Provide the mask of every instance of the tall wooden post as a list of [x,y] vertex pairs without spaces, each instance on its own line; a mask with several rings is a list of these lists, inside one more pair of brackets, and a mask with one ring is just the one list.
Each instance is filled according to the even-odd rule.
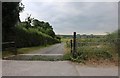
[[47,45],[47,38],[45,41],[45,48]]
[[73,57],[76,57],[77,56],[76,45],[76,32],[74,32],[73,43]]
[[71,53],[73,53],[72,50],[72,45],[73,47],[72,42],[72,40],[70,40],[71,48]]
[[14,52],[15,50],[15,55],[17,55],[18,54],[17,49],[16,43],[14,43],[14,50],[15,48]]

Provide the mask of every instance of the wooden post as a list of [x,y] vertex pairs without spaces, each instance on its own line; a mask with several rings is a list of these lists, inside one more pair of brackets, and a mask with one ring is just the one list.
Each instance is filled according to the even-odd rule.
[[76,32],[74,32],[73,43],[73,57],[76,57],[77,56],[76,47]]
[[71,48],[71,53],[73,53],[72,50],[72,40],[70,40]]
[[45,48],[47,45],[47,40],[45,40]]
[[18,54],[17,49],[16,43],[14,43],[14,50],[15,48],[14,52],[15,50],[15,55],[17,55]]

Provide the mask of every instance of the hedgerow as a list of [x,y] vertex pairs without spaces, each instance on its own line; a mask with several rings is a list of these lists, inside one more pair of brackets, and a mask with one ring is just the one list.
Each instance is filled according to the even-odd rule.
[[48,35],[39,31],[39,30],[35,28],[31,28],[27,29],[23,26],[21,26],[21,24],[15,27],[15,31],[16,37],[15,35],[16,39],[15,37],[16,46],[19,47],[26,47],[37,46],[41,46],[49,44],[52,44],[60,42],[59,40]]

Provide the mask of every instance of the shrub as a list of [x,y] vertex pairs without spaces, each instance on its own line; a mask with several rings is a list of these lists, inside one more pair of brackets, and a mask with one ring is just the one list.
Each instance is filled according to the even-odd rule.
[[40,45],[38,46],[42,45],[41,46],[49,44],[53,44],[58,42],[60,41],[56,39],[51,37],[51,36],[48,35],[39,31],[38,30],[38,29],[31,28],[27,29],[25,27],[21,26],[16,26],[15,30],[16,32],[16,39],[15,43],[16,41],[16,46],[19,47],[27,47],[36,46]]

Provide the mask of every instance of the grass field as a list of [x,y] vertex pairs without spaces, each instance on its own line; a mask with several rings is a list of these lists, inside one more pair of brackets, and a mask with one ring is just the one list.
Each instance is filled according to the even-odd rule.
[[[71,60],[76,62],[83,63],[87,63],[85,64],[90,63],[94,64],[107,63],[117,65],[118,65],[118,54],[116,46],[114,43],[110,43],[103,41],[106,39],[98,38],[80,38],[82,39],[77,39],[77,54],[78,54],[77,58],[71,58]],[[70,55],[70,43],[69,40],[71,39],[69,39],[65,41],[69,42],[69,43],[66,44],[66,50],[67,48],[66,56],[69,55]]]

